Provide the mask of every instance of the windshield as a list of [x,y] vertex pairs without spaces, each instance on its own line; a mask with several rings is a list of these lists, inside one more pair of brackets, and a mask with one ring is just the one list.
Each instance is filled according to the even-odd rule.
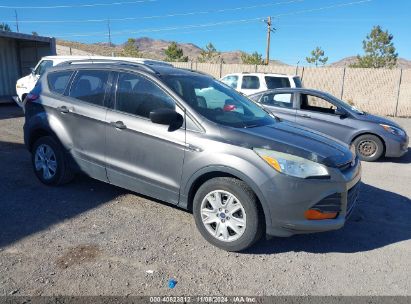
[[276,122],[275,118],[269,114],[259,106],[233,89],[209,77],[205,76],[168,75],[163,77],[168,86],[180,96],[187,103],[200,114],[209,120],[222,125],[240,128],[248,128],[272,124]]
[[332,99],[335,103],[343,108],[347,108],[349,109],[353,112],[360,115],[364,115],[365,113],[354,106],[347,103],[342,100],[341,100],[334,96],[329,94],[326,95],[328,95],[330,99]]

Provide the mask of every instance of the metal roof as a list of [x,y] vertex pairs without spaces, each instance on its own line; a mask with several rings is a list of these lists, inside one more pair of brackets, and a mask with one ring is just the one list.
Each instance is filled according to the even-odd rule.
[[4,31],[0,31],[0,37],[7,38],[15,39],[32,41],[45,42],[50,42],[55,38],[51,37],[37,36],[38,35],[25,34],[21,33]]

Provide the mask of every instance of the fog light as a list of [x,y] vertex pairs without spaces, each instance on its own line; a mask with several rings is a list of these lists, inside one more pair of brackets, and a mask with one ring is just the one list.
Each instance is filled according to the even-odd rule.
[[305,218],[309,220],[317,220],[330,219],[334,219],[336,218],[338,213],[336,212],[332,212],[324,213],[320,211],[312,209],[308,209],[310,210],[305,211],[304,216],[305,214]]

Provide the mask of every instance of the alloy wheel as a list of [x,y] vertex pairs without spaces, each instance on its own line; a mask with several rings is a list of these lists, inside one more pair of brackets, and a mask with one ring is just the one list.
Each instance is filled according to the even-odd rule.
[[221,241],[228,242],[232,242],[240,238],[246,230],[246,214],[243,206],[239,200],[230,192],[221,190],[216,190],[207,194],[202,201],[200,210],[202,222],[209,233],[215,238]]

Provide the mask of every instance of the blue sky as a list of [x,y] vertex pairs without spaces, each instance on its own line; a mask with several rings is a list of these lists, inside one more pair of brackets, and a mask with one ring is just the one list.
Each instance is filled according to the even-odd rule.
[[[394,34],[394,43],[400,56],[411,60],[411,0],[371,0],[357,3],[361,0],[210,0],[206,1],[184,0],[175,1],[165,0],[140,0],[141,2],[130,0],[38,0],[34,1],[14,0],[2,0],[0,4],[0,22],[7,21],[15,31],[14,7],[17,7],[20,31],[27,33],[36,31],[41,35],[61,37],[67,40],[86,42],[104,42],[108,40],[106,19],[111,18],[112,42],[121,43],[130,37],[141,37],[146,36],[158,39],[172,40],[180,42],[190,42],[202,47],[210,41],[221,51],[240,50],[265,54],[266,27],[262,19],[266,16],[274,16],[274,27],[278,30],[272,35],[271,59],[277,59],[290,64],[306,64],[305,58],[315,46],[323,47],[331,63],[344,57],[362,53],[362,41],[374,25],[380,25]],[[68,6],[70,7],[34,9],[30,6]],[[117,5],[100,5],[114,3],[123,2]],[[82,22],[86,20],[98,20],[95,22]],[[116,20],[116,19],[132,18],[128,20]]]

